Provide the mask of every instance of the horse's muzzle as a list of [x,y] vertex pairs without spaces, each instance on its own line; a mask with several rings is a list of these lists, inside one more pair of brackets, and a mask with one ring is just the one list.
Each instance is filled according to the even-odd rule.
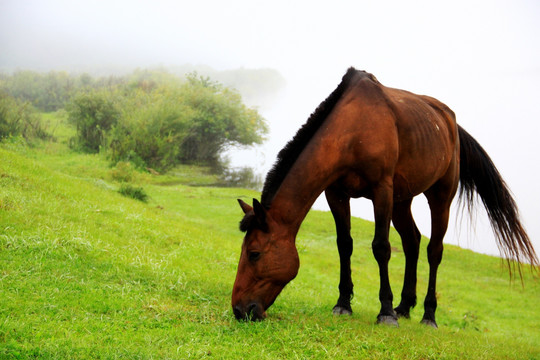
[[233,312],[237,320],[242,320],[261,321],[266,317],[266,313],[262,305],[258,303],[253,302],[245,306],[239,305],[233,306]]

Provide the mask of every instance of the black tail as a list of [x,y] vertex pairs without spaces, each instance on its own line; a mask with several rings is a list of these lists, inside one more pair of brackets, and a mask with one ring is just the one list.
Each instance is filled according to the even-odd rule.
[[467,202],[467,208],[471,211],[475,201],[475,194],[478,194],[484,205],[497,241],[498,248],[502,256],[509,261],[510,273],[512,272],[511,260],[516,260],[518,264],[518,270],[521,277],[521,269],[518,263],[528,262],[534,267],[538,266],[538,258],[527,234],[520,221],[517,206],[506,184],[486,152],[471,135],[466,132],[463,128],[459,127],[460,153],[460,183],[459,200]]

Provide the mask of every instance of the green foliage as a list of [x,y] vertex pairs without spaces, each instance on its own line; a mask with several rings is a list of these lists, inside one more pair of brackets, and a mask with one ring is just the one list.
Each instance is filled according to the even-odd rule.
[[51,72],[44,74],[31,71],[19,71],[10,76],[0,76],[0,88],[8,92],[14,97],[22,101],[29,102],[37,108],[43,111],[53,111],[58,110],[64,107],[79,85],[77,79],[69,75],[65,72]]
[[124,183],[120,185],[118,192],[124,196],[144,202],[147,202],[148,198],[148,195],[142,187],[136,187],[132,185]]
[[119,121],[110,132],[107,147],[107,153],[113,162],[122,161],[130,161],[140,165],[161,171],[169,169],[179,163],[181,158],[181,148],[182,142],[186,135],[194,111],[182,103],[175,88],[161,87],[151,92],[147,92],[138,88],[131,91],[124,99],[124,104],[121,117]]
[[[285,85],[285,79],[274,69],[247,69],[243,68],[232,70],[218,71],[206,66],[198,66],[186,65],[177,67],[171,67],[169,71],[162,68],[156,69],[137,69],[130,74],[121,76],[111,75],[96,77],[87,73],[77,74],[69,74],[64,71],[53,71],[45,73],[24,70],[15,72],[10,75],[0,73],[0,90],[5,91],[18,100],[30,103],[38,109],[47,112],[55,111],[63,108],[67,105],[73,96],[83,90],[106,88],[110,89],[120,86],[136,87],[148,91],[158,86],[167,85],[175,85],[187,73],[191,73],[195,70],[229,87],[240,91],[249,104],[265,102],[276,94]],[[118,72],[115,70],[106,71],[112,74]]]
[[[0,74],[0,87],[18,101],[28,102],[45,112],[66,108],[69,122],[75,126],[77,135],[72,142],[73,148],[92,153],[103,151],[113,162],[128,161],[143,169],[148,168],[164,172],[181,163],[203,164],[219,168],[222,152],[230,146],[247,146],[262,142],[268,129],[264,119],[255,109],[248,108],[237,91],[195,73],[189,73],[184,80],[161,70],[137,70],[128,76],[94,78],[88,74],[70,75],[64,72],[53,72],[42,74],[29,71],[19,71],[10,76]],[[240,79],[235,79],[235,71],[222,73],[230,81],[240,84],[245,88],[250,78],[261,79],[256,70],[249,72],[241,71]],[[265,83],[277,74],[267,71],[262,75]]]
[[181,163],[194,163],[215,166],[219,164],[221,154],[229,145],[249,145],[262,142],[263,136],[267,131],[266,123],[256,110],[245,107],[238,93],[206,78],[191,74],[186,82],[177,85],[153,83],[144,77],[139,77],[127,91],[123,98],[122,115],[117,123],[108,134],[107,153],[113,162],[122,161],[143,162],[145,166],[160,171],[165,171]]
[[130,162],[126,162],[120,161],[116,165],[111,171],[111,175],[114,180],[120,182],[131,182],[135,176],[136,170]]
[[115,95],[110,92],[102,90],[100,91],[84,92],[77,95],[70,104],[67,109],[69,116],[68,120],[77,128],[77,136],[76,143],[77,147],[89,152],[98,152],[104,143],[106,134],[118,121],[120,114],[118,108],[113,99]]
[[236,92],[197,74],[193,73],[188,75],[188,83],[182,88],[186,104],[196,111],[189,128],[189,132],[182,144],[182,160],[199,162],[210,164],[216,164],[220,153],[228,145],[235,143],[241,145],[249,145],[263,142],[263,136],[268,130],[264,120],[257,111],[246,107],[242,102],[240,95]]
[[39,117],[35,112],[30,104],[26,103],[22,103],[18,101],[11,96],[4,92],[0,91],[0,140],[10,137],[23,136],[27,141],[35,138],[39,138],[43,139],[49,137]]

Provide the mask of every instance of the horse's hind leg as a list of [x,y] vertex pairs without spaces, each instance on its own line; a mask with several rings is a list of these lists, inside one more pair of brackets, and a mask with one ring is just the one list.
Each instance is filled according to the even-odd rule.
[[340,275],[339,290],[340,294],[337,303],[332,310],[335,315],[352,314],[352,310],[350,302],[353,295],[353,285],[351,277],[351,269],[350,260],[353,249],[353,241],[350,235],[350,198],[337,189],[328,188],[325,193],[329,205],[335,220],[337,236],[337,245],[340,258]]
[[392,219],[394,226],[400,235],[405,255],[406,260],[404,280],[400,304],[394,309],[399,317],[410,318],[410,309],[416,305],[417,264],[418,260],[421,235],[412,217],[411,208],[412,198],[410,200],[394,204]]
[[429,266],[430,266],[428,289],[424,304],[425,313],[421,322],[436,328],[435,313],[437,307],[436,288],[436,284],[438,267],[442,259],[443,249],[443,239],[447,229],[449,218],[451,201],[455,193],[455,187],[444,186],[444,184],[436,184],[425,193],[428,200],[431,212],[432,224],[432,231],[430,241],[427,248]]

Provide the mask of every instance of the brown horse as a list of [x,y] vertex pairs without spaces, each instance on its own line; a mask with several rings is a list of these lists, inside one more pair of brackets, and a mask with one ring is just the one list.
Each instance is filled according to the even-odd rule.
[[[424,304],[423,323],[436,327],[436,278],[443,251],[443,238],[447,229],[450,206],[461,182],[460,197],[472,204],[477,193],[487,210],[502,255],[510,260],[528,261],[534,266],[539,264],[535,252],[519,220],[516,205],[506,185],[487,154],[469,134],[456,124],[455,115],[447,106],[433,98],[383,86],[372,74],[350,68],[333,93],[321,104],[295,136],[278,155],[278,160],[266,178],[261,201],[253,200],[253,207],[239,200],[245,215],[240,224],[241,230],[246,232],[232,295],[232,308],[237,319],[261,320],[284,287],[297,275],[299,264],[295,238],[302,222],[317,197],[324,191],[335,220],[341,269],[338,300],[333,314],[352,314],[350,302],[353,292],[350,265],[353,243],[350,234],[350,198],[364,197],[372,200],[375,218],[375,231],[372,248],[380,273],[380,311],[376,322],[397,325],[398,316],[409,317],[409,310],[416,305],[416,277],[420,235],[411,213],[411,199],[422,193],[427,197],[431,211],[432,231],[427,251],[430,268],[428,289]],[[406,258],[404,282],[400,304],[394,310],[388,270],[391,249],[388,237],[391,220],[400,235]]]

